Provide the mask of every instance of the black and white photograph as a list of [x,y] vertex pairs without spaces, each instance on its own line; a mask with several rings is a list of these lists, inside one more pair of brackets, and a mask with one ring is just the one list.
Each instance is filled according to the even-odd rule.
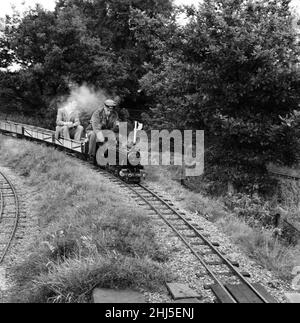
[[285,304],[300,303],[300,0],[5,0],[0,2],[0,303],[98,304],[100,320],[199,320],[205,304]]

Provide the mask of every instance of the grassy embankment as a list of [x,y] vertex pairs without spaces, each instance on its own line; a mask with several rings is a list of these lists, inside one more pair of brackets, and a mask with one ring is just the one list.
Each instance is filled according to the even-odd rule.
[[11,290],[11,302],[90,302],[92,289],[96,286],[107,288],[132,288],[137,290],[160,291],[169,276],[163,264],[167,259],[169,251],[161,249],[155,242],[155,236],[147,219],[131,205],[131,201],[107,181],[78,162],[53,149],[22,141],[0,138],[0,164],[9,166],[24,177],[24,182],[34,190],[32,212],[39,218],[39,229],[24,248],[24,254],[17,264],[12,274],[16,284]]
[[[248,217],[251,222],[255,223],[255,218],[251,219],[253,216],[264,212],[264,207],[260,204],[256,204],[247,197],[247,203],[242,204],[239,208],[231,210],[227,207],[224,198],[213,199],[200,193],[196,193],[186,189],[177,182],[172,179],[176,173],[173,168],[163,168],[148,167],[147,170],[149,180],[158,184],[167,192],[172,195],[188,210],[192,212],[198,212],[199,215],[205,215],[212,221],[225,233],[230,237],[232,241],[240,247],[248,255],[264,267],[274,272],[280,278],[289,281],[293,278],[292,271],[295,266],[300,264],[300,245],[294,246],[290,246],[283,243],[277,238],[275,238],[272,230],[265,228],[261,228],[261,224],[255,225],[250,225],[244,220]],[[289,201],[286,209],[288,213],[299,213],[300,204],[296,197],[299,199],[300,187],[293,193],[286,183],[285,194],[286,196],[285,201]]]
[[280,182],[281,186],[281,190],[282,204],[283,207],[286,211],[286,215],[288,219],[291,223],[294,223],[299,229],[300,227],[300,215],[299,217],[300,211],[300,182],[298,181],[294,181],[286,180],[282,179]]

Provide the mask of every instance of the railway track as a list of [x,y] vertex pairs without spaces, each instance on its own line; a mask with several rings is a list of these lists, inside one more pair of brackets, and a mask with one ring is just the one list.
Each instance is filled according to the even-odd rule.
[[18,226],[20,215],[19,199],[16,190],[11,182],[4,173],[0,172],[0,265],[2,264],[8,252],[16,233]]
[[[138,205],[146,208],[149,215],[154,216],[164,221],[197,259],[199,263],[205,270],[208,276],[215,282],[205,288],[210,289],[215,295],[218,302],[225,303],[276,303],[276,300],[271,297],[262,286],[256,284],[252,285],[248,279],[251,277],[248,273],[243,273],[239,271],[239,264],[230,260],[219,250],[220,244],[216,242],[211,241],[204,229],[194,223],[188,215],[175,207],[171,201],[165,199],[156,192],[148,185],[144,184],[130,185],[124,182],[120,179],[105,171],[94,168],[97,172],[127,192],[131,198],[135,199]],[[224,267],[226,270],[224,274]]]
[[[212,241],[205,230],[193,222],[186,213],[178,209],[168,200],[164,198],[149,186],[145,184],[128,184],[124,182],[119,178],[108,172],[97,167],[91,167],[96,171],[117,185],[130,195],[137,203],[141,207],[145,208],[150,216],[154,216],[164,221],[174,233],[198,260],[201,267],[205,269],[206,274],[213,283],[205,287],[212,291],[216,297],[217,301],[221,303],[277,303],[266,291],[263,287],[257,284],[251,284],[250,280],[251,276],[247,273],[243,273],[239,271],[239,264],[228,259],[219,249],[220,245]],[[0,186],[1,202],[0,206],[1,214],[0,236],[2,236],[2,221],[8,218],[12,220],[9,226],[9,233],[4,234],[8,237],[3,243],[0,239],[0,265],[3,260],[8,250],[18,225],[19,213],[19,205],[16,193],[12,185],[3,175],[0,179]],[[9,210],[9,217],[6,209],[7,201],[15,205],[14,211]],[[73,156],[68,147],[60,147]],[[80,152],[75,152],[77,156],[84,157]],[[40,137],[37,142],[41,142]],[[48,144],[47,140],[43,142]],[[88,164],[83,162],[84,166]],[[218,270],[221,268],[226,270]]]

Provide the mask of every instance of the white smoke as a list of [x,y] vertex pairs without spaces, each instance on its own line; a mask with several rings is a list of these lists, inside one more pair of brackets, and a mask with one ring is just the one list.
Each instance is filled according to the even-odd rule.
[[79,86],[74,86],[69,96],[59,104],[59,109],[64,108],[67,112],[70,115],[76,111],[82,116],[87,116],[91,117],[93,113],[98,109],[104,107],[104,102],[108,99],[108,95],[106,94],[104,90],[96,90],[92,87],[88,86],[84,84],[85,85]]

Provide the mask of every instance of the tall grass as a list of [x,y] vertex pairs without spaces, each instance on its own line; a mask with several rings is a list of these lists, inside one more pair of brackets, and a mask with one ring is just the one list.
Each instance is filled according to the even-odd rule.
[[163,284],[168,278],[167,272],[163,270],[163,264],[168,258],[169,251],[161,248],[155,241],[155,235],[151,228],[151,223],[141,212],[132,206],[132,201],[121,195],[121,191],[106,180],[80,164],[77,160],[68,158],[62,153],[50,148],[13,139],[0,139],[0,162],[9,166],[25,177],[25,183],[35,191],[32,208],[39,221],[40,230],[31,238],[31,242],[25,251],[25,256],[19,260],[12,274],[17,286],[11,291],[12,301],[21,302],[85,302],[90,300],[90,289],[95,286],[118,288],[132,287],[133,288],[159,291],[163,289]]
[[227,215],[222,218],[218,219],[216,223],[225,232],[229,235],[233,242],[239,245],[250,257],[258,262],[265,268],[272,271],[280,278],[288,281],[293,278],[292,273],[294,267],[300,264],[300,251],[299,246],[289,246],[283,243],[273,235],[272,231],[263,228],[261,229],[254,229],[243,221],[233,216]]
[[283,208],[285,212],[285,216],[286,216],[288,220],[290,220],[299,226],[299,231],[300,229],[300,182],[298,181],[284,180],[284,179],[280,181],[280,201]]
[[[175,196],[177,200],[183,207],[192,212],[196,212],[201,216],[208,218],[218,226],[225,234],[231,238],[232,242],[236,244],[249,256],[265,268],[271,270],[280,278],[290,281],[292,277],[292,271],[295,266],[300,265],[300,245],[290,246],[276,238],[273,231],[262,226],[263,225],[250,226],[248,222],[256,222],[247,220],[247,214],[252,217],[254,210],[264,212],[255,208],[250,210],[247,203],[241,209],[229,210],[223,198],[214,198],[206,196],[199,191],[195,192],[182,187],[179,182],[173,180],[177,173],[173,167],[148,167],[146,171],[150,174],[149,180],[154,183],[159,185],[162,189]],[[291,187],[287,187],[285,194],[285,200],[290,209],[296,211],[299,206],[298,202],[299,196],[298,191],[300,187],[298,183],[292,192]],[[239,218],[242,212],[244,218]]]
[[225,208],[223,204],[220,199],[209,197],[197,192],[192,191],[188,189],[181,185],[179,180],[180,176],[180,170],[176,167],[172,166],[168,167],[169,166],[164,167],[148,166],[146,169],[147,175],[147,179],[151,182],[158,184],[164,191],[176,197],[176,198],[185,208],[191,212],[195,213],[199,213],[201,215],[209,215],[212,219],[221,216],[225,213]]

